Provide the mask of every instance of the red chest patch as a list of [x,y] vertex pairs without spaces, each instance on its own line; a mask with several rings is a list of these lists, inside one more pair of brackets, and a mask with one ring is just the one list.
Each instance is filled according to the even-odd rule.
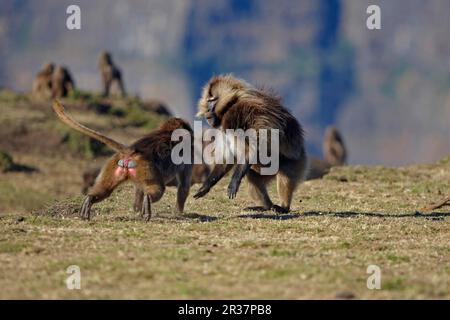
[[118,165],[115,171],[115,175],[117,176],[121,176],[125,174],[129,174],[134,177],[136,176],[136,170],[137,164],[134,160],[127,158],[123,159],[120,159],[117,164]]

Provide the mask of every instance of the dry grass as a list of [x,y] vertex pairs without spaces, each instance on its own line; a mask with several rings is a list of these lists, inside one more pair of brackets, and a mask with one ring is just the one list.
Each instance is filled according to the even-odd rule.
[[[124,186],[109,199],[96,206],[96,215],[91,222],[80,221],[74,214],[81,201],[81,197],[56,203],[36,216],[27,215],[23,222],[14,215],[2,217],[0,225],[0,250],[1,298],[289,298],[334,298],[339,291],[351,291],[358,298],[450,298],[450,229],[448,208],[426,215],[416,213],[416,209],[429,201],[430,194],[436,194],[436,176],[449,181],[442,168],[449,169],[448,165],[412,167],[400,169],[353,167],[336,169],[325,179],[305,183],[298,191],[291,214],[278,216],[268,212],[259,213],[242,210],[253,203],[247,198],[244,185],[235,202],[225,198],[226,183],[222,183],[203,200],[188,200],[186,214],[179,216],[173,213],[175,193],[172,188],[153,209],[160,214],[149,223],[144,223],[131,210],[133,191],[131,186]],[[73,264],[80,266],[82,274],[82,290],[69,291],[65,288],[66,268]],[[366,269],[372,263],[382,269],[382,290],[368,290]],[[448,190],[450,185],[442,183],[442,188]]]
[[[298,189],[293,205],[293,213],[275,216],[272,212],[248,212],[244,208],[255,204],[248,198],[245,183],[234,201],[226,198],[227,178],[202,200],[188,199],[185,215],[174,215],[175,192],[171,187],[153,211],[161,214],[145,224],[131,209],[133,191],[131,186],[124,186],[104,202],[95,206],[95,216],[90,223],[77,219],[77,211],[83,198],[78,195],[81,185],[80,171],[92,161],[72,154],[56,140],[57,144],[48,143],[35,147],[10,149],[15,144],[1,140],[0,147],[12,154],[16,163],[37,168],[34,172],[8,172],[0,176],[0,298],[275,298],[333,298],[340,292],[347,291],[362,299],[383,298],[450,298],[450,241],[449,206],[430,214],[416,213],[418,209],[450,192],[450,162],[448,158],[437,164],[397,168],[355,166],[335,169],[324,179],[305,183]],[[38,105],[29,113],[25,112],[27,101],[17,98],[0,117],[0,126],[13,139],[21,139],[23,130],[15,121],[20,118],[27,126],[26,130],[45,130],[55,136],[55,121],[47,107]],[[81,111],[76,115],[127,142],[148,129],[123,126],[116,128],[118,119],[93,114],[89,117]],[[65,287],[66,268],[71,265],[81,266],[82,289],[70,291]],[[366,268],[372,264],[379,266],[382,272],[381,290],[368,290]],[[276,194],[272,185],[271,194]]]

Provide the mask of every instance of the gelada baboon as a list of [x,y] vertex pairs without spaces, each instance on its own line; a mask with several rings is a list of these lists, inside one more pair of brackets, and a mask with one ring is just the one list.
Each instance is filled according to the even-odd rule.
[[306,179],[309,180],[321,178],[325,175],[330,171],[331,167],[338,166],[346,164],[347,152],[342,136],[335,126],[331,126],[327,127],[323,143],[323,148],[324,160],[314,157],[310,157],[310,164]]
[[173,116],[171,111],[169,109],[166,104],[160,101],[153,99],[152,99],[145,102],[144,101],[143,108],[146,112],[147,111],[153,112],[157,114],[169,117]]
[[176,165],[172,162],[171,155],[172,149],[178,142],[171,141],[172,132],[177,129],[185,129],[192,142],[193,132],[189,124],[180,118],[172,118],[163,123],[159,128],[128,146],[122,144],[82,125],[66,114],[64,108],[57,100],[53,105],[53,109],[61,120],[72,128],[105,144],[116,152],[103,167],[94,185],[89,191],[83,203],[81,210],[81,218],[90,219],[91,206],[95,203],[101,201],[109,196],[117,186],[126,181],[134,182],[136,189],[134,207],[135,211],[140,211],[143,218],[147,221],[151,218],[151,203],[157,202],[164,194],[166,183],[176,178],[178,183],[177,196],[177,212],[183,212],[185,202],[189,192],[192,168],[192,164],[184,164]]
[[54,70],[54,63],[46,63],[43,67],[37,74],[33,82],[32,87],[32,92],[36,97],[45,98],[51,98],[52,94],[52,78]]
[[53,98],[58,98],[67,97],[68,93],[72,92],[75,88],[74,80],[69,71],[67,67],[59,66],[55,69],[52,79],[52,94]]
[[126,96],[126,93],[122,77],[122,73],[119,69],[113,62],[111,54],[108,52],[102,52],[99,57],[99,63],[98,63],[102,78],[103,86],[103,96],[108,97],[110,93],[111,87],[114,82],[116,82],[119,88],[120,92],[122,96]]
[[[234,171],[228,189],[229,198],[235,198],[242,179],[245,175],[249,183],[250,195],[263,206],[265,210],[271,209],[277,212],[289,212],[290,206],[295,188],[304,177],[307,166],[307,156],[304,146],[303,131],[300,124],[282,104],[280,98],[270,91],[256,88],[245,82],[230,75],[213,77],[205,86],[199,104],[199,111],[197,115],[204,117],[212,127],[219,128],[224,131],[228,129],[254,129],[259,134],[259,130],[264,129],[269,131],[273,129],[279,129],[279,171],[273,175],[261,175],[262,166],[258,158],[258,164],[251,164],[249,160],[250,145],[245,146],[245,164],[216,164],[213,168],[211,173],[201,188],[193,197],[198,198],[202,197],[234,167]],[[274,205],[270,199],[266,187],[267,183],[276,176],[279,197],[281,201],[281,206]],[[271,150],[269,141],[266,149]],[[257,155],[259,150],[254,150]]]
[[347,158],[347,154],[344,142],[342,137],[340,133],[335,126],[330,126],[326,128],[325,136],[323,146],[324,160],[332,166],[336,166],[345,165]]
[[[192,164],[192,170],[191,185],[202,183],[204,182],[210,173],[210,169],[208,165],[204,163],[199,164]],[[86,169],[83,173],[82,177],[83,179],[82,194],[86,195],[90,187],[94,185],[95,181],[101,170],[101,167],[91,167]],[[176,178],[166,184],[166,186],[175,186],[179,185]],[[202,152],[202,150],[196,150],[193,152]],[[203,143],[203,148],[205,147],[206,143]]]

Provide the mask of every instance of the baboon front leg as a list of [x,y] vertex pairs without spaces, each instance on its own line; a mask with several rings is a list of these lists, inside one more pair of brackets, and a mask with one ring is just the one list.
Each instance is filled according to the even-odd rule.
[[156,202],[160,200],[160,199],[164,193],[165,188],[163,184],[161,183],[150,183],[143,187],[143,193],[144,193],[142,205],[141,214],[142,218],[146,221],[149,221],[152,215],[151,204]]
[[188,196],[191,184],[192,168],[190,165],[189,167],[187,167],[181,172],[176,176],[178,188],[177,186],[177,209],[178,213],[183,213],[186,200]]
[[227,164],[216,164],[213,169],[212,171],[200,189],[194,196],[195,199],[201,198],[209,192],[211,188],[215,185],[231,170],[232,166],[233,165]]
[[236,167],[229,185],[228,188],[228,195],[230,199],[234,199],[235,198],[241,182],[243,178],[249,171],[251,166],[249,163],[244,163],[246,164],[242,164],[236,165]]

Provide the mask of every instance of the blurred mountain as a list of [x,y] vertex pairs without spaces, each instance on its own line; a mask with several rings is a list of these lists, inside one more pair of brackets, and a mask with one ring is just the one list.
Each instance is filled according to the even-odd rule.
[[[305,126],[310,150],[318,154],[325,126],[334,123],[342,130],[350,152],[350,162],[397,164],[433,161],[450,152],[450,63],[449,18],[450,2],[446,0],[379,0],[375,1],[361,0],[276,1],[202,0],[117,0],[75,1],[82,9],[82,31],[70,31],[65,28],[66,8],[74,1],[60,0],[2,0],[0,7],[0,86],[29,91],[33,76],[44,62],[51,61],[70,66],[81,89],[100,90],[100,79],[96,66],[98,52],[106,49],[112,52],[118,65],[122,68],[128,90],[147,98],[156,98],[166,101],[178,115],[192,119],[201,87],[213,74],[231,72],[256,84],[268,85],[280,92],[286,104]],[[382,30],[371,31],[366,28],[366,9],[369,4],[379,4],[382,11]]]

